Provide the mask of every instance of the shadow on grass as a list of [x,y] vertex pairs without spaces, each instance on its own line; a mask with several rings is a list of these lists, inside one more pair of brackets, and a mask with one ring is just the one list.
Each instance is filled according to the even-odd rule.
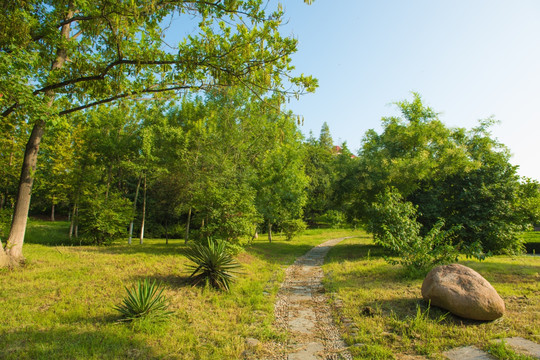
[[156,281],[156,284],[162,284],[173,289],[183,288],[191,285],[189,281],[189,277],[184,275],[176,275],[172,274],[166,275],[159,274],[155,274],[150,276],[137,276],[133,277],[134,284],[138,281],[143,281],[144,279],[148,279],[151,281]]
[[27,328],[23,330],[5,332],[0,335],[0,358],[5,359],[86,359],[94,358],[105,359],[144,359],[159,358],[152,349],[142,342],[135,339],[124,331],[114,331],[110,329],[91,331],[76,331],[69,329],[53,329],[39,330]]
[[439,323],[451,326],[478,326],[491,322],[489,321],[482,321],[463,318],[453,314],[446,310],[433,305],[419,297],[408,297],[404,296],[391,299],[377,300],[366,303],[364,306],[374,309],[376,314],[386,317],[391,317],[399,323],[407,323],[414,319]]
[[347,261],[349,261],[379,259],[383,258],[384,256],[388,256],[392,255],[388,252],[389,251],[378,245],[372,244],[339,244],[332,248],[329,253],[324,263],[329,263]]

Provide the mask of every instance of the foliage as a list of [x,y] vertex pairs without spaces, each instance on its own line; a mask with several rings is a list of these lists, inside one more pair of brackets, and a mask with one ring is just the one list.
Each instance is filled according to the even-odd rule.
[[371,216],[372,220],[369,225],[369,231],[373,233],[375,242],[398,255],[399,260],[387,259],[389,263],[403,265],[411,276],[423,275],[432,267],[439,264],[454,262],[458,260],[458,249],[450,243],[452,237],[458,229],[454,228],[447,231],[442,230],[445,221],[439,220],[424,237],[420,235],[421,224],[417,222],[417,210],[412,203],[404,201],[398,191],[392,187],[376,197],[376,202],[372,204]]
[[281,223],[281,228],[284,233],[285,233],[286,239],[287,241],[291,241],[296,236],[301,234],[305,231],[307,226],[305,222],[301,219],[294,219],[292,220],[287,220]]
[[328,210],[328,211],[318,218],[317,219],[318,222],[321,222],[327,224],[332,228],[343,228],[346,224],[346,217],[345,213],[342,212],[337,210]]
[[156,285],[156,281],[150,281],[147,277],[143,281],[139,281],[130,289],[125,287],[127,294],[120,305],[114,307],[120,313],[123,321],[133,321],[139,319],[144,319],[161,320],[165,317],[173,313],[167,310],[169,300],[162,294],[163,288],[160,289],[160,285]]
[[202,282],[216,289],[220,289],[225,291],[229,291],[234,278],[234,273],[238,273],[240,265],[232,256],[227,249],[227,244],[225,241],[208,239],[207,244],[195,243],[187,250],[185,254],[188,259],[195,264],[188,264],[188,269],[193,270],[190,276],[192,284],[196,285]]
[[[25,162],[19,184],[25,190],[14,215],[14,227],[20,229],[10,240],[10,255],[21,259],[24,232],[40,143],[46,128],[51,140],[43,143],[45,159],[39,170],[46,178],[36,184],[42,202],[54,206],[59,201],[69,201],[71,208],[76,210],[84,188],[89,184],[103,184],[133,199],[133,180],[144,174],[150,185],[166,167],[159,161],[148,132],[152,122],[147,114],[157,107],[173,105],[189,92],[211,97],[211,92],[239,88],[251,94],[250,102],[258,103],[261,108],[281,110],[281,106],[289,97],[315,91],[317,80],[303,74],[295,75],[291,55],[296,51],[298,40],[279,33],[284,16],[281,5],[271,8],[262,0],[213,2],[195,1],[166,2],[139,0],[116,2],[107,0],[87,1],[37,0],[30,3],[10,2],[0,14],[0,116],[2,120],[0,148],[0,175],[8,180],[0,189],[0,207],[13,200],[16,193],[15,161],[20,161],[25,150],[30,160]],[[191,21],[196,30],[171,43],[167,24],[174,22],[180,16],[183,23]],[[93,117],[108,119],[104,114],[111,109],[110,123],[87,132]],[[211,111],[212,116],[196,118],[202,128],[214,126],[219,108]],[[73,153],[69,147],[82,138],[84,143],[76,146],[79,158],[66,158],[65,167],[62,158]],[[194,181],[199,191],[215,173],[211,171],[202,181]],[[59,130],[78,136],[63,143]],[[166,225],[182,216],[173,208],[173,216],[167,216]],[[222,167],[227,168],[235,158],[231,155]],[[219,216],[230,216],[231,211],[221,211]],[[184,157],[197,162],[196,154]],[[237,119],[229,116],[226,121],[232,124]],[[204,203],[206,215],[213,210]],[[31,133],[26,150],[23,142]],[[83,178],[87,169],[92,179]],[[126,121],[121,123],[122,113],[126,114]],[[118,107],[107,107],[114,103],[121,103]],[[229,190],[237,184],[230,182]],[[193,194],[186,199],[191,202]]]
[[423,104],[419,94],[413,94],[413,101],[401,101],[396,104],[401,112],[401,117],[382,118],[383,131],[380,135],[373,130],[366,132],[357,168],[346,175],[350,183],[355,183],[354,191],[355,206],[350,208],[349,217],[362,219],[366,223],[370,221],[369,209],[375,200],[374,196],[390,186],[395,187],[405,200],[417,207],[417,221],[421,223],[420,234],[425,236],[441,218],[445,221],[445,229],[455,228],[457,236],[466,248],[474,248],[477,255],[483,252],[504,253],[516,253],[522,251],[522,244],[517,235],[536,218],[538,207],[538,194],[533,183],[521,183],[516,171],[517,167],[510,164],[510,154],[507,148],[492,137],[489,129],[496,122],[492,119],[482,120],[478,126],[470,130],[459,128],[449,128],[440,121],[436,112]]
[[6,208],[2,209],[0,209],[0,240],[2,240],[6,239],[9,234],[9,228],[11,224],[12,209]]
[[93,191],[86,191],[80,210],[79,221],[83,235],[91,244],[102,245],[110,244],[114,241],[127,235],[126,229],[133,215],[132,210],[132,205],[129,200],[122,197],[117,193],[111,192],[106,196],[104,187],[99,187]]

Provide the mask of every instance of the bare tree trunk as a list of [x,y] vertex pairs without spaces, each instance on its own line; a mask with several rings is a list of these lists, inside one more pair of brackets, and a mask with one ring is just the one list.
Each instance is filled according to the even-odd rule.
[[18,191],[13,216],[10,232],[4,251],[11,261],[11,265],[15,265],[23,260],[22,248],[25,234],[28,212],[30,204],[31,193],[37,161],[37,155],[39,150],[39,146],[44,132],[45,123],[40,119],[34,126],[25,150]]
[[147,200],[146,192],[147,188],[146,177],[146,173],[144,176],[143,195],[143,200],[142,219],[141,225],[140,240],[140,244],[143,244],[144,234],[146,207],[146,198]]
[[[136,192],[133,205],[133,216],[135,216],[136,210],[136,206],[138,198],[139,191],[142,178],[142,175],[140,175],[138,181],[137,187],[136,188]],[[134,222],[134,218],[133,218],[130,223],[129,233],[128,244],[131,245],[132,243],[133,228]]]
[[166,220],[165,223],[165,234],[166,240],[166,244],[167,246],[169,242],[168,227],[168,220]]
[[73,232],[74,228],[76,215],[77,208],[77,204],[76,202],[73,206],[73,207],[70,218],[71,222],[70,220],[69,238],[72,239]]
[[78,238],[78,208],[78,204],[75,209],[76,209],[75,214],[74,232],[75,238]]
[[190,207],[189,209],[187,222],[186,226],[185,239],[185,243],[186,245],[189,239],[190,224],[192,212],[192,208]]
[[268,237],[270,244],[272,241],[272,225],[270,222],[268,225]]
[[50,219],[52,223],[53,222],[55,221],[55,200],[53,195],[52,200],[52,204],[51,215]]

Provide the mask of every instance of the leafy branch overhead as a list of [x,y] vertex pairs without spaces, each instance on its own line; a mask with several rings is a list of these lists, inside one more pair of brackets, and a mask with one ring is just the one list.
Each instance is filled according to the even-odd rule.
[[[43,2],[20,7],[14,3],[8,4],[6,11],[0,14],[0,24],[4,25],[0,38],[0,92],[4,95],[0,107],[0,111],[5,117],[16,110],[31,114],[31,110],[49,113],[47,103],[52,93],[57,96],[56,113],[65,114],[82,109],[89,105],[147,94],[157,97],[159,92],[176,93],[191,89],[199,90],[240,85],[248,88],[262,97],[270,92],[280,96],[295,95],[314,90],[318,82],[310,76],[293,76],[290,55],[296,51],[298,40],[280,35],[278,30],[284,13],[279,10],[266,15],[261,1],[140,1],[122,2],[102,0],[97,3],[78,1],[67,4],[58,1],[49,6]],[[185,36],[178,44],[169,44],[167,24],[189,20],[197,23],[198,31]],[[61,65],[51,70],[51,65],[60,54],[64,57]]]

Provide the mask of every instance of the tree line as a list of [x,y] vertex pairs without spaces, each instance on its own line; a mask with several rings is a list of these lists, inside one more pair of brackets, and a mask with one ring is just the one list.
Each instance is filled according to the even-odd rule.
[[[126,2],[103,0],[96,2],[55,0],[7,4],[0,16],[0,172],[0,266],[15,264],[23,259],[22,249],[28,213],[50,213],[51,219],[66,213],[71,221],[69,233],[74,242],[104,244],[120,238],[143,242],[145,235],[191,239],[220,238],[238,246],[264,231],[271,242],[273,230],[284,231],[289,239],[306,226],[364,225],[374,233],[376,240],[386,239],[394,219],[401,218],[425,237],[436,225],[442,230],[455,229],[455,245],[473,253],[518,251],[521,245],[517,233],[539,218],[538,182],[519,178],[507,149],[489,134],[493,120],[484,120],[475,129],[447,128],[415,93],[412,100],[397,103],[401,116],[382,119],[383,133],[366,132],[359,154],[353,155],[344,144],[335,148],[328,125],[324,124],[319,137],[302,138],[299,127],[303,119],[286,110],[286,99],[314,91],[318,82],[310,76],[295,75],[290,55],[296,51],[297,40],[278,33],[284,14],[280,6],[270,13],[264,1],[189,1],[137,0]],[[197,30],[172,47],[166,40],[166,24],[177,19],[193,22]]]
[[[303,138],[298,117],[259,103],[248,90],[232,89],[209,92],[204,96],[186,96],[181,102],[154,102],[131,105],[124,103],[100,107],[75,115],[69,127],[58,127],[44,141],[41,148],[43,160],[38,164],[31,213],[48,215],[52,221],[59,211],[70,219],[70,236],[74,243],[106,244],[119,239],[142,242],[145,236],[191,240],[219,238],[240,247],[262,232],[272,241],[272,231],[280,230],[292,235],[306,226],[366,226],[379,239],[383,240],[386,228],[399,225],[400,209],[413,209],[419,234],[425,235],[442,219],[442,229],[458,228],[453,235],[463,250],[479,253],[519,252],[521,248],[518,233],[539,219],[540,197],[538,182],[518,177],[517,167],[510,164],[510,151],[490,135],[493,119],[481,121],[474,129],[450,128],[444,125],[433,110],[423,104],[419,95],[396,104],[402,116],[382,119],[383,131],[379,134],[372,130],[366,132],[358,155],[352,154],[346,144],[334,145],[328,124],[324,124],[318,137]],[[5,183],[2,189],[3,214],[9,214],[16,195],[16,181]],[[16,167],[9,165],[10,157],[2,157],[5,178],[16,179]],[[20,148],[24,142],[24,131],[20,130]]]

